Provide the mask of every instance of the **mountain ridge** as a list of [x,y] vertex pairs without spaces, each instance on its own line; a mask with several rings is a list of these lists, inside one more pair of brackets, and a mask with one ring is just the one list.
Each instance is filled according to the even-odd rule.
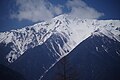
[[[21,68],[25,66],[25,63],[28,63],[29,65],[29,59],[23,59],[22,60],[21,57],[24,58],[27,57],[31,59],[31,55],[34,55],[34,53],[36,58],[39,59],[39,56],[36,56],[37,55],[46,55],[46,57],[40,56],[41,59],[42,58],[52,58],[53,61],[48,62],[44,59],[44,61],[40,63],[39,61],[33,58],[36,62],[36,66],[38,62],[41,67],[40,70],[44,68],[43,67],[47,66],[48,67],[44,70],[41,70],[44,72],[38,72],[43,75],[39,75],[41,80],[45,73],[50,69],[61,59],[65,56],[67,55],[82,42],[91,36],[99,36],[103,37],[106,36],[112,40],[120,42],[120,20],[102,20],[88,19],[84,19],[74,18],[69,15],[60,15],[48,21],[44,22],[38,23],[32,26],[28,26],[24,28],[0,33],[0,46],[3,52],[0,52],[0,61],[4,61],[3,60],[7,61],[7,64],[9,64],[13,65],[15,69],[13,70],[17,70],[19,68],[18,64],[22,64],[18,62],[23,62],[26,61],[23,65],[22,65],[20,70],[21,70],[25,71]],[[34,48],[37,48],[38,52],[36,50],[36,54],[33,52],[35,51],[29,51],[33,49],[34,50]],[[46,50],[45,49],[44,49],[39,51],[39,47],[40,49],[42,45],[42,48],[46,48]],[[27,56],[29,54],[24,54],[29,52],[30,56]],[[117,52],[118,56],[120,55],[119,51],[118,53]],[[22,61],[18,60],[18,59],[21,59]],[[39,52],[41,51],[46,53]],[[8,49],[7,51],[6,49],[7,47]],[[27,71],[26,69],[26,73],[28,73]],[[46,51],[47,50],[48,52],[44,52]],[[4,48],[2,47],[5,47],[5,50]],[[17,66],[18,68],[15,68]],[[97,47],[96,50],[98,49]],[[34,65],[34,61],[33,62]],[[44,62],[45,60],[45,64]],[[48,64],[49,62],[49,66]]]
[[[73,47],[73,48],[83,40],[89,36],[93,33],[97,31],[98,31],[106,35],[110,38],[115,39],[119,41],[120,41],[120,36],[119,32],[120,30],[117,30],[118,27],[118,29],[120,28],[119,23],[120,25],[120,21],[118,20],[98,20],[86,19],[82,20],[77,18],[72,18],[68,15],[61,15],[59,16],[54,18],[50,21],[46,22],[42,22],[34,25],[33,26],[29,26],[21,29],[15,30],[11,30],[10,32],[6,32],[0,33],[0,43],[5,43],[6,46],[9,43],[13,43],[13,45],[11,46],[13,50],[9,52],[7,56],[5,57],[9,60],[7,61],[11,63],[13,62],[28,49],[33,48],[36,46],[41,45],[53,34],[56,33],[60,33],[64,35],[70,39],[74,39],[72,40],[71,40],[69,46]],[[80,33],[81,35],[83,37],[80,37]]]

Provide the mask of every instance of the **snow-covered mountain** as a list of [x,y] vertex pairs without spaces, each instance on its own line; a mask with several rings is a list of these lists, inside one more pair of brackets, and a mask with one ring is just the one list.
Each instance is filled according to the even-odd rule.
[[112,39],[111,39],[103,34],[99,35],[92,35],[83,41],[73,50],[66,56],[62,58],[59,62],[57,62],[55,66],[50,69],[43,77],[41,80],[65,80],[63,79],[70,80],[120,80],[120,53],[120,42],[116,41]]
[[[49,50],[49,53],[43,53],[46,54],[50,54],[46,57],[47,59],[49,55],[51,57],[55,60],[48,65],[47,62],[45,64],[40,64],[45,66],[47,65],[47,67],[40,75],[42,79],[42,75],[44,74],[52,67],[62,58],[66,55],[70,53],[76,46],[85,40],[92,35],[99,36],[103,37],[104,35],[113,40],[116,41],[120,42],[120,20],[100,20],[86,19],[82,19],[74,18],[69,15],[60,15],[48,21],[44,22],[38,23],[32,26],[28,26],[24,28],[0,33],[0,50],[1,48],[0,57],[0,62],[4,64],[3,60],[7,60],[6,62],[14,64],[15,60],[17,63],[17,59],[19,59],[26,54],[23,54],[30,50],[40,46],[45,45],[46,50]],[[118,56],[120,56],[120,53],[117,53]],[[9,48],[8,49],[8,50],[5,49]],[[31,54],[34,55],[34,54],[35,53]],[[44,63],[44,61],[42,62]],[[19,60],[18,61],[19,63]]]
[[[12,31],[0,33],[0,43],[4,43],[6,47],[10,42],[13,45],[9,46],[13,49],[6,55],[6,57],[10,63],[11,62],[12,62],[22,55],[26,51],[31,48],[34,48],[35,46],[42,45],[48,38],[54,34],[56,34],[61,35],[61,39],[65,38],[67,41],[66,43],[64,40],[64,46],[62,47],[60,46],[59,41],[56,40],[57,45],[58,43],[59,50],[60,52],[58,53],[57,51],[55,55],[59,55],[57,56],[61,57],[69,53],[67,50],[70,51],[75,48],[78,44],[87,38],[93,33],[97,31],[98,32],[100,32],[104,34],[110,38],[115,39],[113,40],[118,40],[120,43],[120,21],[118,20],[86,20],[88,19],[83,20],[75,18],[70,18],[70,16],[66,15],[61,15],[49,21],[36,24],[32,26],[28,26],[24,28],[15,30],[10,30]],[[52,48],[54,49],[54,48],[51,43]]]

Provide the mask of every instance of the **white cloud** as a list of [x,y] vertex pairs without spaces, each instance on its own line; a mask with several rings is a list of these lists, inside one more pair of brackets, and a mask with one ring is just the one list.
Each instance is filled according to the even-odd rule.
[[11,15],[12,18],[16,18],[21,21],[22,20],[24,19],[34,21],[32,22],[43,21],[48,19],[52,19],[51,18],[55,16],[53,15],[58,15],[62,13],[62,10],[60,6],[55,6],[53,5],[49,2],[45,0],[16,0],[16,5],[17,5],[19,9],[17,10],[19,11],[12,14]]
[[94,19],[96,19],[104,15],[104,14],[99,12],[93,8],[89,7],[85,2],[82,1],[84,0],[70,0],[72,1],[68,1],[67,4],[66,4],[69,9],[71,9],[71,10],[69,14],[73,16],[74,17],[78,17],[82,19],[87,19],[85,18],[90,19],[96,18]]
[[67,13],[74,17],[83,18],[81,19],[86,18],[98,18],[104,15],[102,14],[104,13],[101,13],[97,11],[93,8],[89,7],[83,0],[68,0],[66,4],[64,5],[54,5],[49,2],[49,0],[16,0],[16,4],[18,7],[18,11],[13,13],[12,15],[11,13],[11,18],[15,18],[19,20],[19,21],[24,20],[29,20],[33,22],[42,21],[44,21],[52,18],[57,15],[64,13],[63,9],[62,8],[68,9],[66,8],[70,9],[70,13]]

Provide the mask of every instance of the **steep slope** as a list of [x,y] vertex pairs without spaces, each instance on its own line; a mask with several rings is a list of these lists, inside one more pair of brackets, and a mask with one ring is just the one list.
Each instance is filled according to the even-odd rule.
[[[120,78],[119,73],[120,75],[120,42],[119,42],[116,40],[111,39],[103,34],[99,33],[98,33],[91,36],[78,45],[75,49],[71,51],[68,55],[63,58],[50,70],[44,76],[41,80],[64,80],[64,75],[66,75],[66,79],[69,80],[119,80]],[[63,73],[66,72],[65,74]],[[65,61],[66,59],[66,63]],[[64,60],[64,64],[63,62]],[[77,79],[74,79],[75,78]]]
[[[115,30],[115,29],[119,28],[120,21],[114,21],[110,20],[106,21],[90,20],[82,20],[75,18],[73,19],[69,17],[71,16],[65,15],[61,15],[57,17],[56,17],[50,21],[46,22],[39,23],[32,26],[31,26],[16,30],[12,30],[8,32],[0,33],[0,43],[2,43],[6,46],[10,44],[11,44],[10,46],[12,49],[7,53],[9,54],[5,55],[9,62],[13,62],[15,60],[20,56],[26,51],[31,48],[35,48],[33,47],[43,44],[50,36],[56,32],[57,33],[63,34],[69,41],[66,43],[70,45],[71,50],[78,44],[91,35],[91,33],[95,31],[95,30],[99,30],[108,36],[112,38],[114,38],[120,41],[119,34],[119,30]],[[62,53],[60,54],[64,54],[66,53]]]
[[3,80],[25,80],[25,78],[23,77],[24,76],[19,73],[8,68],[0,64],[0,79]]
[[[93,29],[91,29],[92,27],[88,29],[88,28],[87,26],[84,30],[83,27],[84,27],[86,23],[84,23],[82,27],[79,27],[77,23],[77,21],[73,21],[73,20],[66,19],[66,16],[60,15],[62,16],[59,16],[50,21],[46,22],[39,23],[32,26],[16,30],[12,30],[9,32],[0,33],[0,43],[2,43],[6,46],[10,44],[11,44],[10,47],[12,48],[8,54],[6,55],[5,55],[9,62],[13,62],[15,60],[20,56],[26,51],[31,48],[34,48],[35,46],[42,45],[51,35],[55,33],[59,33],[65,36],[68,40],[67,44],[69,44],[70,48],[70,50],[68,51],[70,51],[80,42],[90,35],[91,32],[93,32]],[[67,53],[60,53],[65,55]],[[80,36],[78,35],[83,34]],[[77,27],[72,27],[75,26]],[[79,23],[81,23],[80,21]],[[89,33],[88,31],[89,29]]]
[[[98,33],[104,34],[104,35],[113,40],[116,41],[120,42],[120,21],[118,20],[91,20],[87,19],[83,20],[76,18],[72,18],[68,15],[61,15],[57,17],[56,17],[49,21],[39,23],[32,26],[30,26],[20,29],[16,30],[12,30],[7,32],[0,33],[0,63],[5,65],[13,69],[14,70],[19,72],[25,76],[29,80],[35,80],[39,78],[42,78],[58,61],[66,55],[70,53],[77,45],[85,40],[92,35],[99,35]],[[102,35],[101,35],[99,36],[104,36]]]

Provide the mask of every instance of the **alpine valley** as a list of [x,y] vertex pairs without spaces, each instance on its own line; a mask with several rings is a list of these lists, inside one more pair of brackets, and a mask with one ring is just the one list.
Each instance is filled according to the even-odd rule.
[[[50,20],[43,22],[38,23],[31,26],[27,26],[21,29],[12,30],[0,33],[0,69],[4,71],[0,72],[0,75],[3,75],[0,79],[1,80],[120,80],[120,20],[105,20],[85,19],[81,19],[73,17],[69,15],[64,14],[56,17]],[[5,74],[9,72],[12,72],[8,74],[13,74],[12,77],[7,77],[9,78],[5,79],[8,75]],[[2,68],[4,68],[3,66],[8,67],[4,69]],[[23,78],[19,78],[21,75]],[[71,73],[74,72],[74,75]],[[65,60],[67,61],[65,64]],[[10,70],[6,69],[9,68]],[[59,76],[59,79],[58,78],[57,76]],[[69,63],[68,65],[66,64]]]

